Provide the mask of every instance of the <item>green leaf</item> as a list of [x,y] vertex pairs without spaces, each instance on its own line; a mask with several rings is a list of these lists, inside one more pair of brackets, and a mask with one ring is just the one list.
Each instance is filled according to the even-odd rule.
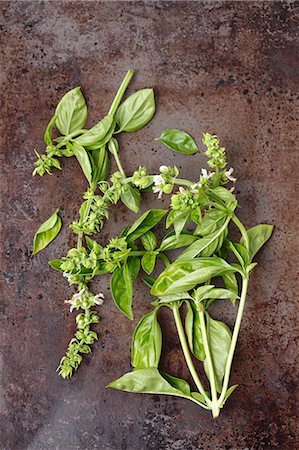
[[145,369],[138,369],[131,372],[127,373],[117,380],[109,383],[107,387],[121,390],[129,392],[142,393],[153,393],[171,395],[182,397],[189,397],[182,391],[174,387],[159,373],[158,369],[154,368],[147,368]]
[[175,232],[173,231],[164,237],[162,241],[160,246],[159,251],[163,251],[175,249],[191,245],[192,243],[198,239],[198,237],[188,232],[184,231],[182,231],[179,237],[176,237]]
[[133,132],[138,130],[145,126],[151,119],[155,112],[155,104],[154,93],[153,89],[144,89],[134,93],[130,96],[121,104],[116,113],[116,118],[119,128],[118,132],[123,131],[129,132]]
[[164,372],[160,372],[163,377],[173,388],[177,389],[182,392],[187,396],[190,396],[191,394],[190,390],[190,386],[185,380],[175,377]]
[[171,303],[174,302],[188,299],[193,300],[193,299],[188,292],[181,292],[177,294],[172,294],[159,297],[159,304]]
[[130,184],[126,184],[126,190],[121,195],[121,201],[131,210],[135,213],[136,213],[140,210],[141,195],[138,189]]
[[157,311],[156,309],[145,315],[140,321],[135,329],[132,339],[131,358],[131,365],[137,369],[141,369],[155,367],[157,368],[159,363],[162,347],[162,335],[161,328],[157,319]]
[[113,121],[113,115],[107,115],[93,127],[80,136],[75,139],[74,141],[78,144],[84,146],[91,146],[96,144],[100,141],[103,140],[108,133],[112,125]]
[[116,123],[116,119],[114,116],[112,124],[106,135],[105,134],[104,138],[96,142],[95,144],[91,145],[86,145],[86,149],[92,151],[97,150],[106,145],[111,139],[115,130]]
[[88,250],[90,251],[94,250],[97,255],[100,255],[103,249],[103,247],[94,240],[87,236],[85,236],[85,239]]
[[52,242],[59,232],[61,228],[62,224],[61,219],[58,214],[59,209],[56,209],[53,215],[48,218],[38,229],[34,237],[33,243],[33,247],[32,256],[39,252]]
[[[217,392],[221,393],[222,385],[222,381],[224,376],[226,364],[231,342],[231,331],[227,325],[223,322],[212,319],[206,311],[207,327],[207,337],[209,345],[211,356],[213,366],[214,370],[215,381]],[[204,362],[204,368],[208,378],[209,378],[209,370],[207,364],[207,359]]]
[[92,167],[92,182],[91,187],[95,190],[99,181],[107,180],[108,171],[109,173],[110,162],[109,155],[104,145],[98,150],[92,151],[89,155]]
[[63,263],[63,261],[59,259],[55,260],[52,260],[48,262],[49,265],[56,270],[60,272],[62,272],[64,271],[60,269],[62,268],[60,268],[62,263]]
[[114,301],[117,307],[131,320],[133,320],[132,303],[132,298],[133,292],[132,281],[130,272],[127,262],[121,268],[117,268],[114,272],[111,278],[110,285],[111,290]]
[[222,226],[216,231],[197,240],[186,249],[178,258],[180,260],[188,260],[193,258],[199,255],[206,257],[211,256],[219,250],[222,246],[223,242],[227,229],[228,223],[227,219]]
[[235,385],[234,385],[228,388],[225,395],[222,405],[223,406],[227,400],[238,386],[240,385],[237,384]]
[[151,229],[160,222],[160,221],[165,215],[167,211],[162,209],[152,209],[147,211],[138,218],[136,222],[132,225],[127,234],[127,238],[128,242],[134,241],[140,237]]
[[180,234],[187,223],[189,222],[190,218],[190,213],[186,213],[182,215],[181,215],[175,219],[174,224],[173,222],[175,234],[177,238],[181,235]]
[[55,124],[60,133],[65,136],[83,128],[86,122],[87,118],[87,106],[85,100],[81,91],[80,87],[76,87],[65,94],[62,98],[58,104],[56,109],[55,114],[57,118]]
[[155,250],[157,243],[157,239],[155,235],[152,231],[149,231],[147,232],[141,236],[141,241],[143,246],[145,250],[150,251]]
[[[234,272],[227,272],[222,275],[223,280],[226,288],[232,291],[238,296],[238,290],[239,292],[238,286],[237,279]],[[234,300],[233,303],[234,305]]]
[[146,276],[142,278],[143,282],[149,287],[151,288],[153,285],[155,281],[155,279],[154,278],[149,276]]
[[[255,226],[247,230],[247,232],[249,240],[249,256],[251,261],[260,249],[266,242],[271,236],[273,231],[274,227],[273,225],[261,224],[256,226]],[[241,237],[240,243],[244,245],[244,241]]]
[[202,220],[201,225],[198,226],[195,231],[195,234],[201,236],[206,236],[211,234],[215,232],[221,228],[224,224],[227,218],[227,211],[225,211],[218,209],[212,209],[208,211],[207,211],[204,216]]
[[205,354],[201,331],[200,324],[199,314],[195,305],[193,302],[186,302],[188,308],[185,320],[185,328],[189,346],[194,356],[200,361],[204,361],[205,357]]
[[137,277],[140,270],[140,261],[139,257],[133,256],[129,256],[127,260],[127,262],[132,280],[134,281]]
[[248,265],[250,261],[249,254],[246,248],[241,244],[233,242],[226,240],[224,244],[224,246],[232,251],[237,258],[242,267],[244,267]]
[[156,260],[156,254],[154,253],[145,253],[142,258],[141,260],[141,264],[144,271],[149,275],[153,272],[155,266]]
[[214,277],[230,271],[235,271],[236,269],[222,259],[217,257],[211,257],[209,258],[196,258],[192,260],[176,261],[167,267],[160,275],[155,282],[151,290],[152,295],[160,297],[166,295],[187,291],[193,288],[198,284],[204,283]]
[[227,289],[221,288],[214,288],[214,286],[204,292],[200,291],[202,287],[203,288],[208,286],[202,286],[197,289],[194,294],[195,298],[197,302],[200,302],[206,299],[230,299],[235,301],[235,300],[240,297],[233,291]]
[[167,147],[176,152],[187,154],[194,154],[199,151],[195,142],[191,136],[185,132],[177,129],[170,129],[163,132],[162,133],[159,138],[155,139],[163,143]]
[[87,152],[84,148],[84,147],[74,142],[73,145],[74,154],[76,157],[80,165],[85,176],[89,183],[90,185],[92,181],[92,172],[90,160]]
[[51,119],[46,128],[46,130],[44,136],[44,140],[47,145],[52,145],[52,132],[53,128],[55,125],[56,119],[56,115],[54,115]]
[[229,203],[235,206],[236,208],[237,204],[237,201],[235,195],[233,194],[227,189],[222,186],[221,186],[214,188],[212,192],[218,199],[220,199],[226,203],[229,204]]

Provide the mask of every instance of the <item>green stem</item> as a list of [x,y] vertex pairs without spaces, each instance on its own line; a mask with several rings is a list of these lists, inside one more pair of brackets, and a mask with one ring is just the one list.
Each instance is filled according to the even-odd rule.
[[163,261],[166,267],[170,265],[171,263],[171,262],[167,256],[164,253],[160,253],[156,256]]
[[203,396],[207,404],[207,405],[211,406],[211,402],[207,395],[201,382],[195,369],[189,349],[186,339],[180,315],[178,306],[176,304],[173,308],[173,313],[180,341],[186,362],[190,372],[197,387],[199,391]]
[[123,80],[112,103],[108,113],[108,115],[114,115],[116,112],[124,94],[131,80],[134,75],[134,70],[129,70]]
[[249,251],[249,240],[247,232],[244,226],[235,214],[234,214],[232,218],[233,221],[240,231],[244,240],[244,243],[247,250]]
[[114,157],[115,161],[119,171],[124,178],[126,177],[126,175],[119,159],[117,150],[112,150],[112,153]]
[[184,179],[175,178],[177,179],[173,179],[174,184],[185,186],[191,187],[194,183]]
[[198,310],[200,321],[200,326],[202,334],[203,342],[206,358],[206,363],[208,368],[210,387],[211,385],[212,406],[212,410],[213,418],[217,418],[220,412],[218,404],[216,387],[214,369],[208,342],[206,328],[204,312],[201,308],[197,308]]
[[230,374],[232,363],[237,341],[241,323],[243,313],[245,305],[247,292],[248,288],[248,276],[243,278],[242,289],[239,307],[236,319],[233,333],[231,343],[227,360],[226,365],[224,378],[222,390],[218,401],[220,408],[223,403],[228,386]]

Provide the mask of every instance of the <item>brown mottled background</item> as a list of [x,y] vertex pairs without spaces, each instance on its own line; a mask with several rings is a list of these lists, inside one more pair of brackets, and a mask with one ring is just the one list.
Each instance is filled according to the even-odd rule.
[[[286,450],[298,448],[296,420],[296,338],[298,334],[296,275],[298,264],[298,190],[298,92],[299,2],[149,1],[138,2],[90,1],[1,1],[1,179],[2,189],[1,302],[1,335],[0,449],[126,450],[155,449],[189,450],[194,449],[273,449]],[[141,162],[154,172],[161,163],[173,162],[181,167],[182,175],[196,178],[205,158],[173,155],[152,139],[165,128],[176,127],[188,130],[199,142],[204,129],[218,134],[227,148],[230,164],[236,168],[241,218],[248,227],[261,222],[276,224],[274,236],[258,257],[259,266],[253,275],[231,382],[241,384],[216,422],[191,402],[164,396],[127,394],[105,389],[105,384],[129,370],[129,352],[130,336],[138,319],[150,308],[147,290],[141,282],[136,285],[134,303],[136,322],[125,320],[113,305],[106,281],[95,288],[106,293],[106,301],[101,310],[102,322],[96,328],[102,336],[71,381],[63,381],[54,372],[74,330],[74,315],[69,313],[64,301],[72,292],[60,275],[48,267],[47,261],[65,254],[75,240],[67,226],[76,215],[86,183],[74,160],[65,161],[62,172],[40,178],[31,176],[35,149],[43,150],[43,131],[60,97],[73,86],[81,85],[90,107],[90,124],[104,115],[123,76],[130,67],[138,71],[129,91],[154,86],[157,100],[157,113],[150,125],[137,133],[121,137],[121,156],[128,174]],[[30,256],[32,238],[37,228],[56,208],[60,207],[65,227],[53,244],[34,258]],[[164,345],[168,352],[162,363],[174,375],[188,377],[170,316],[164,311],[160,317],[168,332]],[[112,210],[111,219],[100,238],[103,243],[133,218],[123,207]],[[233,309],[217,313],[232,325]],[[144,209],[153,204],[147,196]]]

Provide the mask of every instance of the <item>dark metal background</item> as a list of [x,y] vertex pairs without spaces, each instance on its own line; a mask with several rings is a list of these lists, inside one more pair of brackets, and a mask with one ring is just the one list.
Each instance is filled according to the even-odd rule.
[[[298,28],[299,6],[294,2],[108,2],[87,1],[67,2],[11,1],[1,3],[1,47],[2,51],[1,94],[2,119],[1,174],[3,201],[1,216],[3,223],[2,244],[1,335],[0,449],[133,449],[205,449],[296,449],[296,444],[296,355],[295,338],[298,334],[295,280],[298,265],[297,230],[298,196],[294,180],[298,178]],[[90,124],[105,114],[123,76],[130,67],[138,70],[129,92],[144,87],[155,87],[158,111],[150,125],[137,133],[121,137],[121,156],[128,174],[142,162],[153,172],[163,163],[177,163],[183,175],[196,178],[205,158],[173,155],[152,139],[165,128],[176,127],[188,130],[199,141],[204,130],[217,133],[227,148],[230,164],[236,168],[241,218],[248,227],[261,222],[276,223],[275,235],[258,257],[259,265],[251,279],[250,291],[233,370],[232,382],[241,384],[217,420],[190,402],[165,396],[135,395],[104,389],[106,383],[130,370],[129,353],[130,337],[136,323],[125,320],[113,305],[106,281],[94,288],[105,291],[106,301],[101,310],[102,321],[96,328],[101,338],[71,381],[63,381],[54,372],[74,330],[74,314],[69,314],[64,302],[72,293],[60,275],[48,267],[47,261],[65,254],[75,240],[67,226],[76,215],[86,184],[75,161],[65,160],[63,172],[41,178],[31,176],[35,147],[42,152],[44,129],[62,95],[73,86],[81,85],[90,107]],[[52,245],[34,258],[30,257],[32,238],[37,228],[59,205],[65,227]],[[166,311],[160,316],[169,333],[164,342],[168,352],[162,366],[174,375],[188,378],[173,325]],[[103,243],[134,218],[123,207],[116,207],[111,214],[111,219],[100,238]],[[136,320],[151,307],[147,290],[140,281],[136,286],[134,303]],[[233,310],[219,314],[232,324]],[[147,196],[144,209],[154,205]]]

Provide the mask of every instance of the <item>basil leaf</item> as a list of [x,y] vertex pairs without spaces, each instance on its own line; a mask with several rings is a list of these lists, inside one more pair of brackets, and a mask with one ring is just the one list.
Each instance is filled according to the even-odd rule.
[[233,194],[227,189],[221,186],[214,188],[212,192],[212,197],[216,198],[218,201],[219,199],[225,203],[230,206],[228,210],[232,211],[237,207],[238,203],[236,198],[234,194]]
[[[249,256],[251,261],[256,254],[271,236],[273,231],[274,227],[273,225],[264,224],[260,224],[260,225],[255,226],[247,230],[247,232],[249,240]],[[240,243],[244,245],[244,241],[241,237]]]
[[127,260],[127,262],[132,280],[134,281],[137,277],[140,270],[140,259],[136,256],[129,256]]
[[56,121],[56,115],[54,115],[51,119],[46,128],[44,136],[44,140],[47,145],[52,145],[52,131]]
[[189,396],[191,395],[191,391],[190,386],[185,380],[175,377],[164,372],[160,372],[163,377],[173,388],[177,389],[182,392],[187,396]]
[[152,295],[160,297],[166,295],[187,291],[193,288],[198,284],[204,283],[213,277],[220,275],[223,273],[237,270],[223,259],[216,257],[211,257],[209,258],[196,258],[192,260],[176,261],[167,267],[159,276],[155,282],[151,290]]
[[106,179],[109,171],[110,164],[109,155],[104,145],[98,150],[92,151],[89,155],[92,167],[92,182],[91,187],[95,190],[98,182]]
[[142,393],[153,393],[171,395],[182,397],[186,397],[186,394],[178,388],[174,387],[159,373],[158,369],[154,368],[148,368],[144,369],[135,369],[134,371],[127,373],[117,380],[109,383],[107,387],[121,390],[129,392]]
[[188,292],[179,292],[181,293],[166,295],[162,295],[164,296],[159,297],[159,304],[162,304],[175,302],[179,300],[184,300],[188,299],[193,300],[193,299]]
[[[231,331],[227,325],[223,322],[212,319],[206,311],[207,327],[207,337],[209,345],[214,372],[216,388],[217,392],[221,393],[222,385],[222,381],[224,376],[226,364],[231,342]],[[208,378],[209,378],[209,372],[207,364],[205,359],[204,364],[204,368]]]
[[63,263],[63,260],[58,259],[56,260],[52,260],[48,262],[49,265],[56,270],[60,272],[62,272],[64,271],[60,268],[62,263]]
[[53,215],[48,218],[38,229],[34,237],[33,243],[33,247],[32,256],[39,252],[52,242],[59,232],[61,228],[62,224],[61,219],[58,214],[59,209],[56,209]]
[[185,132],[177,129],[170,129],[163,132],[162,133],[159,138],[155,139],[163,143],[167,147],[173,151],[185,154],[194,154],[199,151],[197,146],[195,142],[191,136]]
[[175,219],[174,224],[174,230],[177,238],[178,238],[183,229],[190,219],[190,213],[186,213],[182,215],[181,215]]
[[157,319],[157,311],[156,309],[145,315],[140,321],[135,329],[132,339],[131,358],[131,365],[137,369],[141,369],[154,367],[158,367],[162,348],[162,335],[161,328]]
[[87,247],[89,251],[93,251],[98,255],[100,256],[103,249],[103,247],[94,240],[87,236],[85,236],[85,239]]
[[155,106],[154,93],[153,89],[144,89],[134,93],[130,96],[121,104],[116,113],[116,118],[119,128],[118,132],[124,131],[129,132],[133,132],[138,130],[145,126],[149,122],[153,116],[155,112]]
[[104,138],[96,142],[95,144],[91,145],[86,145],[86,149],[88,150],[92,150],[92,151],[100,149],[100,148],[108,143],[113,135],[115,128],[116,124],[116,120],[114,116],[112,124],[109,130],[105,136],[104,137]]
[[135,213],[139,212],[141,200],[141,195],[138,189],[130,184],[126,184],[126,189],[121,195],[121,201],[131,210]]
[[247,250],[242,244],[234,243],[228,240],[225,243],[225,247],[231,250],[237,258],[242,267],[244,267],[248,265],[250,261],[250,259],[249,254]]
[[148,276],[144,277],[142,279],[145,284],[149,287],[151,288],[153,285],[155,281],[156,280],[152,277]]
[[[222,273],[222,277],[224,282],[225,287],[233,292],[238,296],[238,290],[239,292],[238,286],[237,279],[234,272],[228,272],[223,274]],[[232,303],[235,304],[235,300],[233,299],[232,298]]]
[[185,319],[185,328],[189,346],[194,356],[200,361],[204,361],[205,357],[205,354],[201,331],[200,324],[199,314],[195,305],[193,302],[186,302],[188,308],[187,313]]
[[198,237],[188,232],[184,231],[182,231],[179,237],[176,237],[175,232],[172,232],[165,236],[162,241],[160,246],[159,251],[164,251],[173,249],[177,249],[182,247],[191,245],[192,243],[198,239]]
[[141,260],[141,264],[144,271],[149,275],[153,272],[155,266],[156,260],[156,254],[154,253],[145,253],[142,258]]
[[76,87],[65,94],[62,98],[58,104],[55,112],[56,118],[56,122],[55,124],[60,133],[65,136],[83,128],[86,122],[87,118],[87,106],[85,100],[81,91],[80,87]]
[[152,231],[149,231],[147,232],[141,236],[141,241],[143,246],[145,250],[150,251],[154,250],[156,247],[157,243],[157,239],[155,235]]
[[163,218],[167,211],[162,209],[152,209],[147,211],[139,217],[135,223],[129,229],[127,234],[127,238],[128,242],[132,242],[154,227]]
[[73,145],[74,154],[76,157],[80,165],[85,176],[89,183],[90,185],[92,181],[92,172],[91,165],[88,154],[84,147],[74,142]]
[[224,224],[227,218],[227,213],[228,212],[217,209],[211,209],[205,213],[205,215],[202,220],[201,225],[198,225],[195,231],[194,235],[205,236],[213,233],[217,230],[221,228]]
[[224,404],[230,396],[239,385],[237,384],[235,385],[234,385],[228,388],[225,395],[222,405],[224,405]]
[[132,281],[130,272],[127,262],[121,268],[117,268],[114,272],[111,278],[110,285],[111,290],[114,301],[119,310],[125,314],[130,320],[133,320],[132,303],[132,298],[133,292]]
[[91,146],[104,139],[112,125],[114,116],[112,115],[107,115],[100,121],[94,126],[83,134],[75,139],[74,142],[75,142],[80,145],[85,146]]
[[186,260],[191,259],[199,255],[206,257],[211,256],[219,250],[222,246],[223,242],[227,229],[228,223],[228,219],[220,229],[210,234],[198,239],[185,250],[178,258],[178,260]]

